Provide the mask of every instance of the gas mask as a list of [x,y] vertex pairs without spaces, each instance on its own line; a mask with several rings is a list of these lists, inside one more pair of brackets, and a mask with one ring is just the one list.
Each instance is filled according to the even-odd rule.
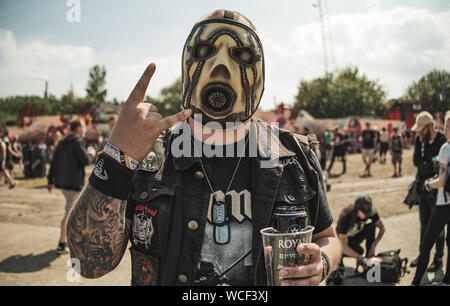
[[182,58],[182,104],[185,109],[192,109],[193,114],[202,114],[202,124],[212,121],[218,122],[225,126],[225,122],[243,122],[250,118],[258,108],[264,89],[264,59],[262,45],[256,33],[245,25],[232,19],[222,18],[224,19],[209,19],[196,24],[188,37],[184,47]]

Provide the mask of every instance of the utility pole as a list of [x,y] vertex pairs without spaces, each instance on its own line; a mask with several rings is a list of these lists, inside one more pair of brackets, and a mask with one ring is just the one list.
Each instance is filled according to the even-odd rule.
[[36,77],[32,79],[43,81],[45,82],[44,97],[45,98],[49,97],[48,96],[48,80],[44,78],[39,77]]
[[332,40],[331,27],[329,22],[328,11],[328,5],[327,0],[317,0],[317,3],[313,3],[312,6],[318,8],[319,12],[320,21],[321,27],[321,31],[323,50],[324,67],[325,71],[325,75],[328,75],[330,61],[329,60],[329,53],[331,54],[332,60],[332,64],[334,64],[334,56]]
[[322,41],[323,49],[323,56],[324,62],[325,76],[328,75],[328,66],[327,51],[326,32],[324,20],[323,5],[322,0],[317,0],[317,3],[313,3],[314,8],[315,6],[317,9],[318,7],[321,26]]
[[45,80],[45,87],[44,98],[46,99],[48,96],[48,80]]

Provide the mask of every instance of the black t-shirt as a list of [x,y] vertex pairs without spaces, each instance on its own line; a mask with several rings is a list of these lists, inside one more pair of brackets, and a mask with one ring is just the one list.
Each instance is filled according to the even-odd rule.
[[[346,142],[345,142],[338,145],[335,145],[335,154],[338,155],[345,155],[347,148],[348,143]],[[338,133],[334,135],[334,139],[333,140],[336,144],[343,141],[348,140],[348,136],[340,133]]]
[[[205,229],[205,233],[195,283],[199,285],[228,285],[247,286],[251,285],[251,269],[253,265],[251,252],[225,275],[219,276],[242,256],[250,251],[252,247],[251,192],[250,188],[251,184],[251,158],[247,157],[213,157],[209,158],[203,156],[202,160],[206,171],[215,193],[222,193],[225,199],[229,231],[229,242],[217,241],[214,234],[214,225],[211,221],[212,216],[208,216]],[[240,145],[236,144],[228,145],[228,150],[234,148],[235,156],[242,153],[245,138]],[[224,151],[222,156],[226,156],[227,146],[220,146],[215,149]],[[227,189],[239,161],[239,166],[229,189]],[[213,196],[211,192],[209,205],[212,206]]]
[[[198,285],[236,285],[241,286],[252,285],[251,269],[253,265],[251,252],[225,275],[219,277],[227,268],[242,256],[252,250],[252,238],[261,240],[261,237],[252,237],[253,226],[251,216],[251,195],[252,175],[251,170],[252,158],[246,157],[241,158],[239,167],[227,193],[226,191],[240,157],[213,157],[209,158],[203,157],[203,163],[209,179],[215,192],[223,192],[225,197],[230,235],[230,241],[226,244],[217,244],[214,235],[214,226],[209,218],[206,223],[204,239],[200,255],[200,261],[194,283]],[[332,225],[333,221],[324,191],[319,189],[318,213],[315,225],[315,233],[319,233]],[[295,156],[283,161],[285,172],[290,172],[288,167],[302,167]],[[234,146],[234,152],[241,154],[244,140],[239,144],[233,144],[228,147]],[[227,146],[216,150],[223,150],[225,156]],[[249,156],[247,145],[245,156]],[[317,168],[320,169],[316,159],[314,159]]]
[[374,131],[365,129],[362,133],[362,140],[363,138],[362,144],[363,148],[368,149],[374,149],[374,141],[376,138],[376,132]]
[[399,135],[393,135],[392,138],[392,151],[397,153],[402,152],[402,147],[401,136]]
[[375,223],[380,219],[378,213],[377,213],[371,217],[364,219],[365,220],[356,217],[354,224],[352,221],[352,216],[350,211],[346,211],[344,210],[341,214],[338,221],[336,230],[338,234],[343,234],[352,237],[356,235],[364,229],[364,227],[368,222],[370,220]]

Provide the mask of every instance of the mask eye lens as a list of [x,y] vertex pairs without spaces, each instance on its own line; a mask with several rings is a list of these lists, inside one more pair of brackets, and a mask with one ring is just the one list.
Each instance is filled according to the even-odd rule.
[[194,57],[197,59],[203,59],[207,57],[213,53],[214,49],[210,45],[204,44],[198,44],[194,50]]
[[232,50],[232,54],[235,59],[240,63],[246,65],[250,65],[254,64],[254,60],[255,58],[253,50],[252,50],[249,48],[236,48]]

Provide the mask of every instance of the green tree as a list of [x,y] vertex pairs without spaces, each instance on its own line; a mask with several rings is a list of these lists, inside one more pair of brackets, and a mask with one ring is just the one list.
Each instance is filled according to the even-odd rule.
[[181,78],[178,78],[175,82],[168,86],[162,89],[160,93],[160,98],[154,98],[147,96],[145,101],[151,103],[157,107],[160,114],[164,117],[172,115],[178,112],[182,109],[181,92]]
[[369,80],[366,75],[360,73],[357,67],[348,67],[335,73],[330,73],[323,77],[317,78],[311,81],[301,81],[298,88],[298,93],[295,99],[294,108],[298,110],[306,110],[314,116],[320,118],[337,118],[355,115],[360,116],[381,116],[386,106],[385,103],[386,93],[381,85],[377,81]]
[[105,88],[106,82],[105,77],[106,79],[106,70],[104,66],[96,65],[89,69],[89,78],[88,85],[86,89],[87,94],[87,98],[90,98],[96,102],[104,102],[107,94],[107,90]]
[[435,69],[415,82],[410,85],[402,99],[405,103],[414,104],[421,104],[423,108],[433,113],[438,112],[444,112],[450,108],[450,73],[444,70],[439,70]]

